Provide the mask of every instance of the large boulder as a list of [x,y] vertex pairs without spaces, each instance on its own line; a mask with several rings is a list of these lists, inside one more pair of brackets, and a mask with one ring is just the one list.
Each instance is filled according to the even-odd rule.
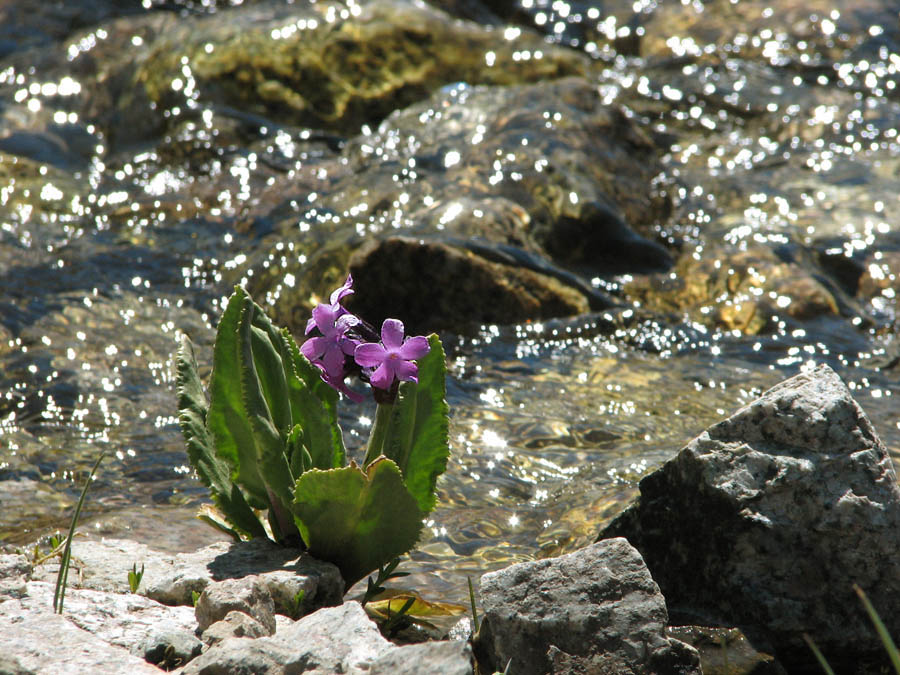
[[871,664],[885,658],[883,648],[853,589],[854,583],[865,590],[893,635],[900,634],[900,567],[896,562],[900,534],[900,490],[890,456],[866,416],[835,372],[824,365],[777,385],[727,419],[707,429],[664,466],[640,482],[640,498],[601,532],[601,538],[626,537],[641,553],[666,599],[674,622],[737,626],[757,644],[769,643],[790,672],[819,671],[803,636],[811,635],[838,673],[870,672]]
[[665,635],[667,613],[665,601],[637,551],[625,539],[614,539],[595,544],[561,557],[517,564],[483,576],[481,580],[482,622],[475,640],[475,650],[481,666],[502,671],[510,663],[508,672],[525,675],[580,672],[605,674],[656,673],[700,673],[698,654],[692,648]]

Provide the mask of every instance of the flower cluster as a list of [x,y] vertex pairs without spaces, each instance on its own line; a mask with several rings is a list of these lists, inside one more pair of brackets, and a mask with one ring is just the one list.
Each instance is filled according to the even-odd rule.
[[309,337],[300,348],[304,356],[320,369],[324,381],[353,400],[360,401],[364,398],[345,384],[346,376],[357,373],[379,391],[390,392],[397,381],[417,382],[418,369],[415,361],[425,356],[430,349],[427,339],[422,336],[404,337],[404,324],[396,319],[385,319],[378,337],[374,329],[341,305],[341,300],[353,293],[352,277],[348,275],[346,282],[332,293],[328,303],[321,303],[314,308],[305,332]]

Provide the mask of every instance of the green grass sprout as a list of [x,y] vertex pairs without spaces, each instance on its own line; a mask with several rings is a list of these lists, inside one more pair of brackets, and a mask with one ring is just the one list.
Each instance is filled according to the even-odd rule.
[[104,451],[97,459],[83,488],[72,518],[61,559],[54,594],[53,604],[54,612],[62,615],[64,599],[71,556],[71,545],[79,516],[89,488],[100,464],[106,453]]
[[472,582],[470,577],[467,578],[469,597],[473,621],[473,634],[478,632],[479,628],[479,622],[476,607],[474,590]]
[[816,659],[826,674],[827,675],[835,675],[833,670],[818,647],[809,635],[805,634],[804,633],[803,638],[813,653]]
[[900,675],[900,653],[897,648],[886,627],[868,597],[858,585],[854,584],[853,588],[859,597],[871,620],[874,625],[883,645],[889,656],[896,673]]
[[132,570],[128,572],[128,582],[131,593],[136,594],[139,587],[144,573],[144,564],[142,563],[141,571],[137,571],[136,563],[134,563]]

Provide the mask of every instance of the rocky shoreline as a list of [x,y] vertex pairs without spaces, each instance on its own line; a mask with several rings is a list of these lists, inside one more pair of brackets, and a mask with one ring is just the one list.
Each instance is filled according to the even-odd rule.
[[[344,598],[344,584],[335,566],[265,541],[213,545],[192,553],[165,555],[128,540],[75,541],[75,564],[62,616],[51,610],[55,564],[34,565],[25,553],[0,555],[0,629],[5,638],[0,673],[155,673],[161,669],[184,673],[475,673],[507,670],[512,673],[820,673],[802,637],[809,634],[840,673],[877,673],[887,657],[852,588],[855,583],[867,592],[891,633],[900,634],[900,579],[893,558],[900,521],[900,488],[888,451],[848,389],[830,367],[822,366],[785,381],[695,438],[672,459],[640,482],[641,496],[604,530],[595,544],[559,557],[518,564],[482,576],[479,589],[480,629],[473,637],[469,619],[463,619],[443,639],[400,645],[387,641],[357,601]],[[136,595],[129,592],[127,571],[139,560],[146,569]]]

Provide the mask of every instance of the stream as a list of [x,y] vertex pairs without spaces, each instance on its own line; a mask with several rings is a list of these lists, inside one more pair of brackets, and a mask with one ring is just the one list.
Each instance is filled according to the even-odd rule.
[[[217,317],[232,286],[243,283],[276,322],[301,335],[309,309],[356,266],[370,271],[373,321],[382,300],[412,327],[440,330],[448,354],[451,457],[420,543],[405,564],[404,584],[430,598],[466,603],[466,577],[582,547],[637,494],[637,483],[700,432],[788,376],[826,362],[842,376],[894,457],[900,459],[900,349],[896,311],[900,279],[900,15],[893,0],[649,1],[479,0],[427,4],[402,0],[338,1],[88,0],[55,5],[24,0],[0,6],[0,544],[16,548],[66,528],[92,464],[106,452],[84,507],[81,529],[90,536],[129,537],[164,551],[187,551],[223,538],[194,517],[207,495],[188,464],[174,401],[174,355],[181,333],[192,337],[203,375],[208,377]],[[401,258],[379,276],[363,246],[399,234],[434,243],[444,258],[485,271],[485,287],[441,288],[439,273]],[[342,402],[341,417],[348,449],[360,456],[375,406]],[[540,301],[497,295],[490,288],[538,288]]]

